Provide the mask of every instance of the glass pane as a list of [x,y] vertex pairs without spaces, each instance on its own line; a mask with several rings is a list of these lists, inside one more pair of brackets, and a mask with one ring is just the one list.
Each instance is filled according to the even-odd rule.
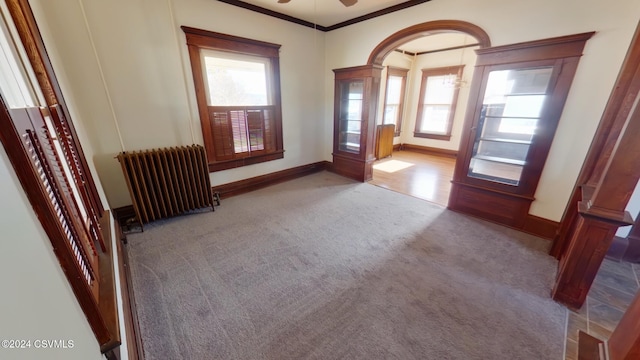
[[453,98],[455,87],[455,82],[458,75],[444,75],[440,76],[428,76],[427,81],[423,104],[451,104]]
[[469,169],[470,174],[473,174],[475,178],[479,178],[511,185],[516,185],[519,183],[523,166],[521,165],[504,163],[476,158],[472,158]]
[[385,107],[385,111],[383,121],[384,124],[396,124],[396,121],[398,117],[398,105],[391,105],[387,104]]
[[420,128],[420,132],[425,133],[433,133],[446,134],[448,130],[448,123],[450,115],[450,105],[424,105],[422,119]]
[[494,71],[489,74],[480,118],[478,124],[479,129],[473,149],[473,153],[469,169],[469,176],[516,186],[520,183],[520,177],[526,162],[532,140],[535,135],[540,118],[543,113],[547,90],[553,69],[552,67]]
[[340,88],[341,108],[340,110],[339,149],[345,151],[359,153],[360,149],[360,139],[362,120],[362,109],[364,81],[343,82]]
[[229,55],[204,51],[203,55],[206,78],[206,82],[208,105],[213,106],[236,106],[269,105],[267,81],[267,60],[245,56],[238,56],[238,58],[230,58]]
[[388,78],[387,86],[386,99],[386,104],[399,104],[401,99],[402,83],[403,77],[392,76]]

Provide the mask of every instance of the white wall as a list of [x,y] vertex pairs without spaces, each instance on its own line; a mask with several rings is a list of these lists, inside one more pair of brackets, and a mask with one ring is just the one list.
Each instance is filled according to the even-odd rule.
[[[626,207],[626,210],[630,213],[635,221],[640,214],[640,182],[638,182]],[[623,237],[623,238],[628,236],[632,226],[624,226],[626,227],[621,227],[617,229],[616,236]]]
[[[33,0],[38,22],[47,23],[46,45],[56,50],[52,56],[56,70],[65,73],[65,95],[77,104],[78,120],[83,122],[94,148],[94,160],[111,208],[131,204],[118,161],[113,158],[122,148],[116,125],[119,129],[125,150],[132,150],[203,143],[185,38],[179,26],[184,25],[283,45],[280,54],[284,149],[283,159],[210,174],[213,184],[221,184],[323,160],[323,154],[326,150],[324,102],[324,78],[320,76],[324,67],[324,33],[211,0],[117,0],[111,1]],[[101,78],[99,64],[103,71],[106,89]],[[80,4],[84,6],[88,31]],[[95,46],[98,61],[94,53],[91,40]]]
[[591,31],[598,33],[587,43],[531,209],[531,214],[556,221],[560,219],[618,72],[640,14],[640,2],[633,0],[618,0],[615,7],[597,0],[539,1],[535,4],[519,1],[487,0],[480,3],[472,0],[432,1],[324,34],[304,27],[211,0],[146,0],[82,1],[107,86],[103,86],[80,7],[77,0],[32,0],[39,20],[48,23],[47,44],[56,49],[54,67],[66,73],[66,93],[75,105],[94,149],[94,160],[111,208],[130,204],[119,166],[113,158],[121,148],[105,89],[110,94],[126,150],[192,143],[190,124],[195,128],[195,142],[202,143],[184,36],[178,28],[178,43],[173,32],[180,24],[281,44],[281,73],[285,158],[279,160],[211,174],[212,183],[220,184],[331,158],[333,123],[333,69],[365,64],[373,48],[391,34],[409,26],[433,20],[452,19],[467,21],[479,26],[489,34],[494,46]]
[[[75,359],[80,360],[101,359],[99,345],[77,301],[52,249],[51,244],[47,237],[27,199],[9,161],[4,148],[0,145],[0,198],[2,202],[0,209],[0,282],[2,286],[2,296],[0,296],[0,340],[9,339],[32,340],[32,349],[0,349],[0,359]],[[73,340],[74,348],[49,350],[35,348],[35,340]]]
[[[476,57],[473,47],[467,49],[455,50],[428,54],[417,56],[412,73],[411,86],[407,103],[408,107],[408,111],[405,118],[406,124],[401,135],[401,143],[451,150],[458,150],[461,138],[462,129],[466,112],[466,107],[470,90],[470,84],[473,74]],[[428,69],[449,66],[456,66],[461,64],[465,65],[462,76],[464,86],[459,89],[458,99],[455,112],[451,136],[450,140],[440,140],[414,137],[413,135],[417,118],[417,114],[423,69]]]
[[[555,221],[560,220],[625,54],[638,21],[640,12],[640,2],[633,0],[619,0],[614,6],[598,0],[569,0],[565,1],[541,0],[535,3],[521,1],[487,0],[480,2],[469,0],[431,1],[430,2],[330,32],[326,36],[326,61],[325,78],[327,82],[333,81],[331,69],[340,68],[365,64],[375,46],[392,34],[404,28],[417,24],[435,20],[452,19],[470,22],[484,29],[489,35],[494,46],[592,31],[597,31],[596,35],[588,41],[567,101],[531,210],[531,214]],[[332,99],[332,89],[327,87],[326,99]],[[331,109],[332,101],[326,101],[326,109]],[[326,153],[325,158],[330,159],[330,154]]]

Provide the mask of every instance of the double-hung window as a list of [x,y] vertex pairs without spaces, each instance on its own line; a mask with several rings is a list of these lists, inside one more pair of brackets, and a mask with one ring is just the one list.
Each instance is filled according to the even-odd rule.
[[279,45],[196,29],[183,27],[187,38],[204,140],[210,171],[217,171],[282,158],[283,153],[279,77]]
[[403,112],[403,107],[407,75],[408,71],[407,69],[389,67],[387,70],[387,76],[385,96],[385,103],[383,123],[386,124],[395,124],[395,137],[400,135]]
[[448,67],[429,69],[423,69],[418,109],[414,137],[430,138],[442,140],[449,140],[451,136],[451,132],[453,125],[460,81],[462,76],[463,66]]

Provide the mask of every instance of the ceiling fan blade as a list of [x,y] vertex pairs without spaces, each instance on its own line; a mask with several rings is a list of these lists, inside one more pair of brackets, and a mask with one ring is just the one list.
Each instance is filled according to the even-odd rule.
[[278,0],[278,3],[288,3],[291,1],[289,0]]
[[355,5],[357,2],[357,0],[340,0],[340,1],[345,7],[349,7]]

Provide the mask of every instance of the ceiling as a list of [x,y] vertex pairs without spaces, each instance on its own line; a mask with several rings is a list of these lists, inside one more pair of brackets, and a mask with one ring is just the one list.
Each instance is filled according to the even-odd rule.
[[[287,3],[278,3],[278,0],[218,0],[233,5],[243,7],[247,4],[258,7],[249,10],[259,11],[263,13],[271,11],[307,22],[306,26],[314,26],[308,24],[316,24],[321,30],[326,31],[341,27],[342,23],[380,11],[389,12],[397,8],[401,9],[429,1],[430,0],[358,0],[354,6],[346,7],[338,0],[291,0]],[[448,33],[428,36],[414,40],[402,45],[398,49],[413,53],[426,52],[453,47],[472,44],[477,42],[473,37],[459,33]]]
[[327,27],[365,15],[397,5],[405,3],[413,3],[417,1],[397,0],[359,0],[354,6],[346,7],[338,0],[291,0],[287,3],[278,3],[278,0],[243,0],[243,2],[254,5],[273,11],[290,16],[325,27]]

